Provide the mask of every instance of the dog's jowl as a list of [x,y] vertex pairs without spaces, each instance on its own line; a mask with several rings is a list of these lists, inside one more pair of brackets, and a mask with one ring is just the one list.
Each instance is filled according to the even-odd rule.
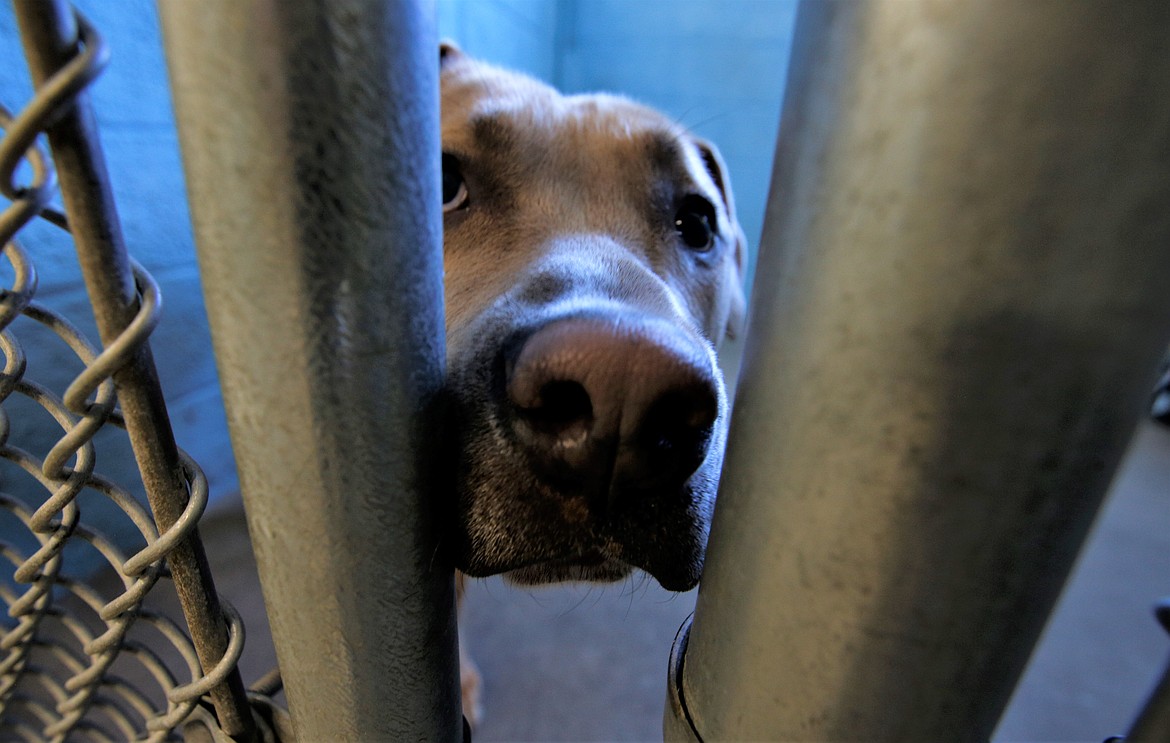
[[449,378],[453,431],[450,474],[456,505],[456,567],[472,577],[502,573],[515,583],[621,579],[636,567],[652,575],[667,589],[687,590],[698,582],[725,437],[728,404],[714,347],[742,321],[744,245],[722,161],[716,150],[663,115],[618,96],[565,96],[534,80],[475,61],[452,46],[444,46],[441,55],[443,197]]

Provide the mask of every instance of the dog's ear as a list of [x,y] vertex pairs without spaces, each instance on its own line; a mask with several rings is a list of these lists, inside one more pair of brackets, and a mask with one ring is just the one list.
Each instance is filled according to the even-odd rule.
[[730,278],[730,301],[726,332],[727,337],[734,339],[745,321],[746,311],[746,301],[743,289],[743,283],[747,257],[746,237],[736,217],[735,206],[727,167],[717,148],[710,142],[698,137],[692,137],[705,167],[721,196],[730,222],[729,228],[734,242],[733,274]]
[[465,53],[451,40],[445,39],[440,42],[439,49],[440,69],[441,69],[458,60],[466,57]]
[[735,212],[734,201],[728,177],[727,168],[720,153],[714,144],[702,138],[692,135],[692,139],[698,150],[706,170],[712,178],[721,195],[728,213],[734,220]]

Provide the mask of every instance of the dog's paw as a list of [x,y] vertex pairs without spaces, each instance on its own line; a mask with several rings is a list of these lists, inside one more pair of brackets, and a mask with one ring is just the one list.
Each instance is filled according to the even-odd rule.
[[472,661],[461,652],[460,669],[463,714],[472,728],[476,728],[483,719],[482,694],[482,680],[478,670]]

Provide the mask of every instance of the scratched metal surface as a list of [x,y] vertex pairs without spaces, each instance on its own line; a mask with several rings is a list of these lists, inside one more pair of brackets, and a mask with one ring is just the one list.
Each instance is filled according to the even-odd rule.
[[461,736],[451,567],[438,545],[435,503],[425,482],[444,358],[438,170],[437,37],[422,7],[407,2],[191,3],[180,0],[160,4],[205,295],[243,495],[290,709],[299,734],[306,740],[456,740]]

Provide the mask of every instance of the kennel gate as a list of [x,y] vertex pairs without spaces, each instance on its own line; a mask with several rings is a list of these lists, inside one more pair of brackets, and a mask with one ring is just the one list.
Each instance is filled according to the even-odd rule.
[[[224,267],[210,249],[200,256],[212,323],[241,324],[231,313],[244,310],[267,325],[238,352],[218,327],[219,357],[241,476],[267,590],[271,616],[299,740],[461,740],[451,568],[435,544],[422,473],[431,471],[422,442],[435,423],[432,407],[442,376],[441,226],[437,194],[437,42],[432,19],[414,2],[262,4],[173,2],[160,7],[171,49],[180,117],[234,133],[221,139],[184,130],[211,158],[226,153],[230,171],[249,169],[257,178],[216,183],[217,190],[269,181],[199,230],[202,244],[238,226],[226,248],[247,258],[265,254],[277,264]],[[239,616],[215,592],[195,526],[209,498],[200,468],[175,447],[146,340],[158,319],[159,291],[150,276],[126,255],[84,88],[100,73],[107,54],[97,30],[60,0],[17,0],[13,3],[37,94],[18,115],[2,114],[0,187],[11,204],[3,211],[0,232],[12,280],[0,299],[4,370],[0,383],[0,456],[38,481],[44,493],[31,505],[0,496],[7,534],[18,531],[0,550],[16,571],[0,591],[12,620],[3,628],[0,685],[0,736],[28,740],[92,739],[294,740],[292,718],[270,699],[272,677],[246,693],[236,667],[244,637]],[[36,303],[33,255],[11,239],[38,214],[71,230],[105,351],[99,355],[65,319]],[[34,383],[10,324],[36,321],[60,337],[87,368],[63,395]],[[126,426],[154,517],[120,485],[95,474],[93,436],[113,424]],[[56,419],[65,432],[47,455],[28,453],[8,438],[10,405],[28,398]],[[78,517],[102,496],[116,505],[141,536],[142,548],[129,557]],[[273,88],[239,71],[244,51],[272,33],[263,49],[286,54],[274,63],[295,82]],[[187,628],[142,607],[143,597],[163,577],[176,585]],[[121,577],[121,591],[106,596],[74,562],[83,543]],[[288,158],[274,163],[271,141],[249,148],[247,126],[269,141],[272,110],[287,111],[292,122]],[[206,159],[187,151],[197,221],[218,201],[200,195]],[[230,82],[260,86],[246,94],[275,108],[221,107]],[[286,354],[247,382],[237,371],[241,353]],[[216,314],[214,280],[220,267],[236,291],[232,312]],[[59,176],[67,217],[49,206]],[[185,80],[191,63],[223,76]],[[299,240],[282,227],[295,225],[314,233]],[[336,551],[305,550],[305,545],[338,544]],[[247,69],[262,75],[272,55]],[[267,202],[267,213],[238,208]],[[52,160],[38,142],[47,135]]]
[[[37,458],[0,436],[0,456],[40,481],[48,497],[35,509],[4,497],[0,506],[38,537],[32,552],[3,548],[18,581],[0,588],[15,623],[4,626],[0,726],[27,741],[74,734],[96,740],[169,735],[182,718],[195,720],[189,738],[336,739],[457,740],[459,733],[450,571],[436,563],[425,500],[427,407],[442,377],[438,199],[435,38],[429,16],[413,2],[160,3],[207,296],[245,498],[293,714],[292,720],[263,693],[246,696],[235,671],[243,630],[229,605],[218,606],[194,527],[208,495],[196,466],[168,444],[169,431],[144,340],[157,316],[157,289],[121,246],[82,90],[102,66],[101,39],[61,1],[16,1],[39,93],[17,117],[3,116],[0,187],[12,203],[0,217],[0,235],[14,280],[0,299],[0,345],[5,354],[0,400],[21,395],[44,407],[70,431],[48,455]],[[782,534],[789,519],[818,524],[825,500],[788,497],[782,515],[758,499],[784,481],[798,494],[809,471],[769,473],[759,461],[792,463],[793,441],[766,412],[782,404],[822,447],[826,417],[801,401],[843,399],[865,412],[886,394],[895,364],[868,354],[852,375],[831,375],[814,363],[842,353],[816,345],[857,320],[844,294],[817,293],[827,275],[878,301],[868,306],[930,335],[923,304],[882,305],[878,271],[842,248],[845,228],[883,214],[876,203],[824,200],[816,176],[847,195],[867,192],[847,174],[878,166],[909,174],[908,163],[851,140],[859,121],[891,115],[864,91],[910,95],[923,78],[863,77],[862,70],[890,70],[893,54],[929,68],[948,47],[1017,51],[1035,46],[1037,57],[983,57],[1006,119],[1030,101],[1056,102],[1011,63],[1030,58],[1056,80],[1060,58],[1091,54],[1109,2],[1085,2],[1038,45],[1022,44],[1054,10],[1005,2],[939,7],[877,0],[865,3],[803,3],[766,232],[760,280],[789,290],[754,298],[754,324],[710,560],[693,630],[674,650],[667,736],[715,738],[781,730],[793,720],[830,720],[828,683],[786,677],[777,618],[758,616],[760,603],[781,606],[774,584],[786,566],[760,519]],[[1083,376],[1095,406],[1066,456],[1029,457],[1027,443],[1060,441],[1050,425],[996,454],[1025,478],[1038,467],[1055,483],[1092,466],[1069,528],[1056,528],[1052,511],[1003,517],[988,543],[1000,547],[1033,526],[1045,532],[1057,555],[1008,549],[1005,575],[1026,559],[1048,562],[1005,596],[1017,602],[1030,585],[1046,596],[978,703],[957,712],[941,703],[907,708],[884,696],[859,718],[823,728],[853,738],[928,731],[988,732],[1087,524],[1144,392],[1143,365],[1152,370],[1170,315],[1155,274],[1167,275],[1168,220],[1123,209],[1101,220],[1134,229],[1141,254],[1100,281],[1057,283],[1053,305],[1103,317],[1088,356],[1058,344],[1027,363]],[[65,223],[48,205],[54,168],[33,137],[46,127],[106,350],[99,355],[65,321],[34,302],[33,261],[10,237],[37,214]],[[995,399],[1022,370],[997,350],[1041,337],[1004,338],[988,322],[964,324],[966,343],[926,370],[941,373],[960,359],[979,372],[963,378],[989,394],[978,415],[992,420],[1013,398]],[[90,370],[60,398],[27,379],[10,323],[21,313],[61,336]],[[1144,77],[1145,90],[1168,89],[1170,74],[1154,40],[1166,12],[1149,1],[1126,6],[1132,50],[1091,57],[1116,83]],[[1166,120],[1166,101],[1150,100],[1141,112],[1077,122],[1082,138],[1062,142],[1093,163],[1106,156],[1085,144],[1098,136],[1151,157],[1153,173],[1168,172],[1149,134]],[[134,439],[157,524],[118,486],[93,473],[92,430],[122,420]],[[128,559],[78,521],[78,491],[117,502],[149,546]],[[102,597],[63,568],[63,544],[90,543],[124,576],[122,596]],[[913,651],[925,638],[907,633],[892,636],[904,688],[929,691],[945,663]],[[815,572],[844,555],[857,575],[916,535],[892,531],[897,540],[830,554],[788,532]],[[137,608],[144,592],[168,574],[187,597],[185,631]],[[1019,615],[971,599],[965,620],[944,639],[970,643],[989,627],[1004,632]],[[1010,284],[1032,277],[1029,247],[992,241],[981,256]],[[863,610],[865,594],[853,589],[802,598],[834,620]],[[156,688],[140,692],[109,672],[119,645],[150,670]],[[1097,209],[1076,180],[1036,204],[1060,213]],[[949,445],[1003,445],[993,428],[961,417]],[[303,544],[344,544],[343,554],[305,581]],[[892,436],[855,417],[865,435],[843,440],[873,463],[885,461],[871,446]],[[936,266],[929,283],[971,292],[979,273]],[[184,667],[177,673],[135,633],[146,627],[175,647]],[[1143,178],[1128,204],[1168,203],[1165,178]],[[928,240],[895,246],[898,259],[931,263]],[[1031,415],[1070,414],[1050,397],[1025,397]],[[956,519],[947,535],[959,543],[975,535],[977,518]],[[998,309],[1034,309],[1036,299],[1021,290],[1004,298]],[[798,637],[810,647],[834,647],[823,632],[801,625]],[[991,169],[981,187],[1013,193],[1004,169]],[[951,575],[946,592],[979,594],[980,583]],[[910,107],[922,115],[938,115],[945,103],[927,99]],[[756,691],[788,687],[785,705],[770,703]],[[924,580],[933,566],[910,563],[901,578]],[[1055,136],[1063,122],[1050,111],[1037,130]],[[772,570],[766,585],[741,583],[756,570]],[[887,472],[908,477],[922,461],[893,465]],[[12,180],[22,159],[34,176],[27,184]],[[340,204],[376,218],[356,225]],[[1129,162],[1113,178],[1152,172]],[[957,240],[957,254],[972,260],[975,243]],[[1093,304],[1120,291],[1125,306]],[[916,508],[945,513],[949,504],[936,500]]]
[[[14,4],[37,95],[16,117],[0,109],[0,189],[11,202],[0,217],[0,239],[13,281],[0,298],[0,341],[6,362],[0,384],[1,458],[33,479],[46,491],[43,501],[29,504],[3,494],[0,500],[7,518],[3,556],[16,569],[0,590],[8,609],[3,639],[0,728],[8,738],[62,740],[73,734],[106,741],[141,736],[159,740],[185,721],[208,716],[197,708],[205,694],[214,703],[220,726],[229,733],[250,738],[256,729],[235,664],[242,648],[242,626],[233,609],[217,599],[196,529],[209,494],[200,468],[175,446],[147,340],[158,320],[159,292],[152,278],[126,254],[84,90],[103,68],[108,53],[94,29],[62,3],[18,2]],[[71,232],[104,349],[100,354],[66,319],[34,301],[38,279],[32,257],[11,238],[38,214]],[[10,326],[22,315],[56,336],[86,367],[62,395],[26,377],[26,357]],[[122,486],[95,473],[94,436],[109,424],[126,428],[135,454],[153,517]],[[60,424],[62,436],[43,457],[9,440],[13,425],[9,407],[20,397],[36,404]],[[102,533],[80,521],[80,503],[94,495],[105,496],[138,531],[144,546],[129,557]],[[173,581],[187,618],[188,631],[141,607],[145,596],[164,575]],[[86,571],[73,562],[82,543],[122,577],[120,591],[108,596],[87,583]],[[135,658],[146,679],[134,681],[111,671],[118,658]],[[50,208],[57,172],[68,217]],[[46,133],[57,168],[36,140]],[[30,181],[17,184],[17,169],[27,161]],[[176,653],[186,667],[173,667]]]
[[[1170,331],[1170,103],[1169,4],[1158,2],[976,0],[972,2],[841,1],[800,3],[758,272],[771,291],[754,292],[747,346],[709,549],[691,630],[676,641],[667,737],[721,739],[978,741],[989,739],[1069,570],[1148,398]],[[1132,732],[1134,740],[1170,740],[1170,682],[1165,681]]]

